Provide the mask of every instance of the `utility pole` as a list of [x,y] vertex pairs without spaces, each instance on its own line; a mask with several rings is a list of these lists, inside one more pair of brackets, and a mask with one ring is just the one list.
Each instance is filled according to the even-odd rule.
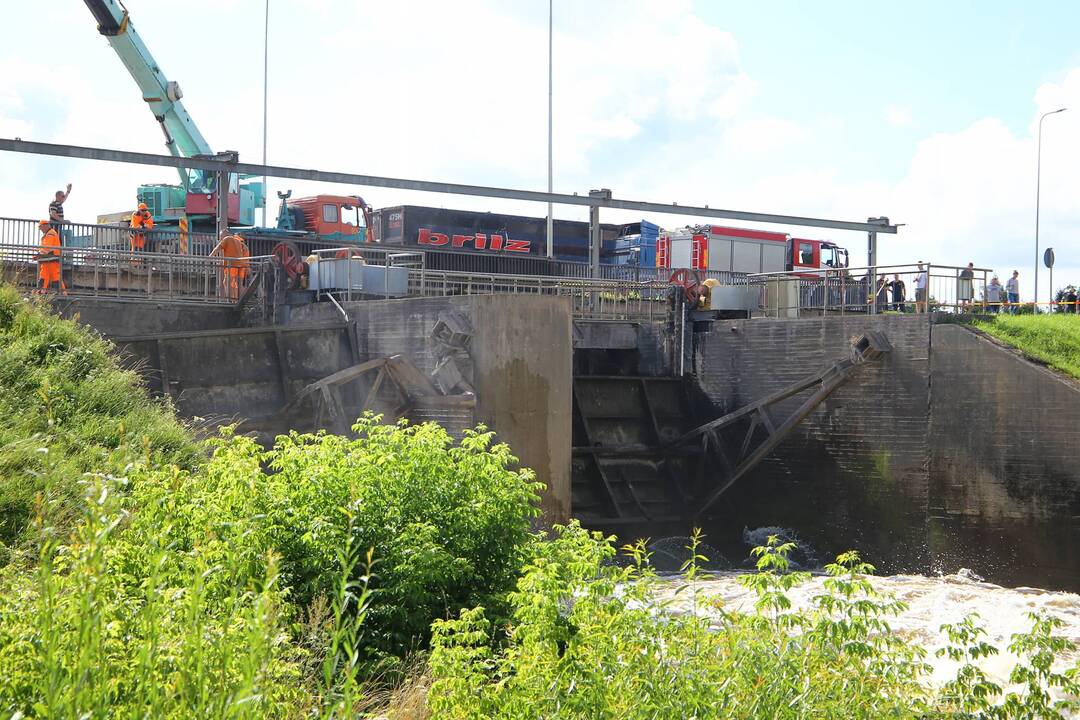
[[[262,160],[262,165],[267,166],[267,139],[268,117],[268,39],[269,17],[269,0],[265,0],[264,37],[264,98]],[[267,226],[267,211],[268,177],[263,175],[262,220],[263,227]]]
[[[547,189],[548,193],[553,193],[553,71],[553,0],[549,0],[549,12],[548,103],[548,180]],[[548,259],[553,258],[553,204],[548,201],[547,208],[546,235],[546,252]]]
[[1037,174],[1036,197],[1035,240],[1035,260],[1034,283],[1034,304],[1033,309],[1037,314],[1038,310],[1038,274],[1040,258],[1039,253],[1039,227],[1040,205],[1041,163],[1041,147],[1042,125],[1045,118],[1050,115],[1060,113],[1068,108],[1060,108],[1056,110],[1043,113],[1040,117],[1038,128],[1037,153]]

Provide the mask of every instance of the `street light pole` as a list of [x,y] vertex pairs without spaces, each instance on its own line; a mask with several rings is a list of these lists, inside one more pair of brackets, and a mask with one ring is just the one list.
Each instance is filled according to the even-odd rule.
[[[553,192],[553,181],[552,118],[553,76],[552,70],[553,64],[553,0],[549,0],[549,49],[548,78],[549,84],[548,91],[548,182],[547,189],[549,193]],[[552,203],[549,202],[547,208],[546,239],[546,252],[548,259],[553,258],[553,230]]]
[[[265,0],[264,35],[264,79],[262,157],[264,167],[267,163],[267,138],[268,116],[268,42],[269,20],[269,0]],[[265,174],[263,178],[262,201],[262,221],[264,226],[268,226],[267,217],[267,210],[268,178]]]
[[1037,175],[1036,198],[1035,243],[1034,298],[1035,305],[1033,307],[1034,311],[1038,313],[1038,274],[1040,258],[1039,253],[1039,227],[1040,205],[1041,165],[1041,146],[1042,124],[1045,118],[1050,115],[1060,113],[1068,108],[1060,108],[1056,110],[1043,113],[1040,117],[1038,128],[1037,153]]

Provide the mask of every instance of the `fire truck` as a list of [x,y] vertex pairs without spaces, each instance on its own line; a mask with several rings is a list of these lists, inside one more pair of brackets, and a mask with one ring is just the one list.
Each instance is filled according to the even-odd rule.
[[656,263],[659,268],[685,268],[703,271],[729,271],[747,273],[760,273],[807,270],[840,269],[848,267],[848,251],[830,241],[794,237],[786,233],[709,225],[702,225],[663,233],[657,241]]

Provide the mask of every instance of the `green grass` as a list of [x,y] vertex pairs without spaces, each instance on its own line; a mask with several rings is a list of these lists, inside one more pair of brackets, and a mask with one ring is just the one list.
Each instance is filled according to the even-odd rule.
[[1026,355],[1074,378],[1080,379],[1080,316],[1061,314],[1048,315],[1001,315],[992,320],[975,322],[975,326],[996,338],[1016,348]]
[[23,299],[12,287],[0,287],[0,506],[0,567],[24,546],[36,502],[49,511],[48,523],[62,533],[69,527],[81,501],[83,475],[88,472],[121,474],[126,467],[154,462],[171,463],[187,470],[196,467],[204,456],[191,432],[177,419],[168,403],[151,401],[135,373],[121,369],[111,355],[112,346],[82,326],[51,314],[44,304]]

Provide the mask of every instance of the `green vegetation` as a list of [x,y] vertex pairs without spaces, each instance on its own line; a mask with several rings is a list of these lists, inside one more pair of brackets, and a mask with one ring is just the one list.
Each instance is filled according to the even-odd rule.
[[991,320],[975,322],[975,326],[1002,341],[1015,347],[1028,356],[1068,375],[1080,379],[1080,316],[1069,314],[1014,315],[1003,314]]
[[457,444],[438,426],[382,426],[371,416],[358,421],[355,440],[318,434],[283,436],[271,451],[229,431],[202,442],[174,418],[169,407],[149,400],[134,374],[118,369],[105,342],[6,289],[0,293],[2,347],[0,480],[7,560],[0,573],[0,717],[153,717],[246,718],[355,716],[377,675],[383,683],[401,673],[400,659],[427,648],[432,619],[446,617],[462,606],[504,607],[534,538],[529,531],[540,489],[529,471],[510,469],[517,461],[481,427]]
[[0,448],[0,566],[8,562],[11,551],[22,544],[33,512],[36,495],[43,494],[53,527],[67,528],[82,495],[79,482],[85,472],[120,473],[130,464],[144,464],[148,457],[192,469],[199,459],[199,451],[190,433],[175,419],[169,406],[149,401],[134,373],[121,370],[109,355],[109,344],[71,323],[60,321],[40,307],[24,301],[14,289],[0,285]]
[[[960,665],[955,678],[940,687],[931,687],[922,646],[891,631],[888,620],[906,608],[903,603],[877,592],[865,576],[874,569],[849,552],[828,566],[824,589],[809,609],[793,610],[787,592],[809,579],[806,573],[789,572],[788,556],[795,546],[772,539],[756,551],[758,572],[740,578],[758,597],[753,613],[730,613],[694,594],[702,557],[692,545],[679,597],[685,608],[676,613],[647,565],[644,544],[624,548],[633,562],[622,568],[608,562],[616,553],[611,541],[573,526],[559,529],[553,541],[539,545],[512,597],[515,616],[507,629],[490,623],[483,608],[463,611],[459,618],[437,621],[430,664],[433,681],[427,698],[435,718],[685,718],[1059,718],[1078,708],[1080,666],[1059,672],[1054,658],[1075,651],[1076,643],[1054,634],[1061,622],[1034,614],[1032,631],[1014,636],[1009,650],[1021,658],[1009,678],[1022,689],[1008,693],[987,679],[975,662],[999,651],[986,643],[974,616],[942,628],[950,643],[942,652]],[[1051,687],[1066,700],[1051,699]]]
[[292,434],[268,451],[229,430],[210,440],[198,440],[110,359],[107,343],[5,290],[0,292],[2,346],[0,479],[7,561],[0,569],[0,718],[347,718],[387,710],[387,685],[405,678],[411,696],[390,701],[389,717],[479,718],[732,717],[1055,718],[1076,707],[1080,669],[1060,670],[1055,658],[1077,652],[1050,617],[1034,616],[1032,631],[1015,636],[1009,649],[1021,659],[1009,679],[1021,689],[1008,693],[984,676],[976,662],[995,653],[974,618],[943,628],[959,671],[944,687],[930,686],[922,646],[893,632],[888,622],[905,605],[876,591],[866,577],[873,569],[852,552],[839,556],[811,609],[793,609],[787,594],[808,577],[788,568],[793,545],[772,540],[757,551],[758,571],[740,580],[758,597],[754,612],[731,612],[697,594],[702,558],[696,537],[674,601],[650,569],[645,543],[625,547],[626,561],[617,564],[612,540],[571,525],[549,537],[530,532],[540,486],[483,427],[456,443],[438,426],[381,425],[369,415],[355,425],[356,438]]

